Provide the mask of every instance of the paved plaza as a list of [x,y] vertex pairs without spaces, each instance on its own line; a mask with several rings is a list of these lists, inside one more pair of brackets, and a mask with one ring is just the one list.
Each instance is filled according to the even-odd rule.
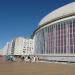
[[65,64],[51,63],[27,63],[23,62],[19,61],[21,62],[17,62],[3,61],[1,59],[0,64],[0,75],[75,75],[75,64]]

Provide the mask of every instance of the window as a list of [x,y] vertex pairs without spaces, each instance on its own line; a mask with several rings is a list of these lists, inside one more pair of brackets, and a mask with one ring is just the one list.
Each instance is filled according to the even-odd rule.
[[64,46],[66,46],[66,40],[64,40]]
[[72,38],[72,34],[70,34],[70,40]]
[[75,34],[75,27],[73,27],[73,31]]
[[22,52],[25,53],[25,51]]
[[63,40],[61,40],[61,46],[63,46]]
[[63,36],[61,36],[61,40],[63,40]]
[[58,30],[60,30],[60,23],[58,23]]
[[63,53],[63,47],[61,47],[61,53]]
[[72,20],[69,20],[69,23],[72,28]]
[[64,30],[66,28],[65,21],[63,24]]
[[61,22],[61,29],[63,29],[63,22]]
[[60,46],[60,40],[58,40],[58,46]]
[[73,45],[72,40],[71,38],[70,41],[70,45]]
[[73,46],[70,46],[70,53],[73,53]]
[[64,53],[66,53],[66,46],[64,46]]
[[60,47],[58,47],[58,53],[60,53]]
[[64,34],[66,34],[66,29],[64,29]]
[[72,33],[72,28],[70,28],[70,33]]
[[74,54],[75,52],[75,45],[74,47]]
[[73,26],[75,26],[75,19],[73,19]]
[[61,32],[61,35],[63,35],[63,29],[59,32]]
[[56,48],[56,54],[58,51],[57,46]]
[[75,45],[75,37],[73,41],[74,41],[74,47]]

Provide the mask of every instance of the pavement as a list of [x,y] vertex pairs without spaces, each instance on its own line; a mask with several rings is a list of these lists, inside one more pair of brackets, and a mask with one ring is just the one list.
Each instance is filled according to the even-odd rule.
[[44,62],[36,63],[26,63],[21,61],[19,62],[15,61],[17,62],[13,62],[0,60],[0,75],[75,75],[75,64],[68,64],[54,63],[42,63]]

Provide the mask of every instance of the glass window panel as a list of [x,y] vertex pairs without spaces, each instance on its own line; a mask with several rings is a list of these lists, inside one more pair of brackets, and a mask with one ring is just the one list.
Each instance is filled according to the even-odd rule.
[[69,24],[72,25],[72,20],[69,20]]
[[74,47],[74,54],[75,52],[75,45]]
[[65,21],[63,25],[64,29],[66,28]]
[[56,46],[56,54],[58,50]]
[[60,40],[58,40],[58,46],[60,46]]
[[66,29],[64,29],[64,34],[66,34]]
[[64,46],[66,46],[66,41],[64,41]]
[[56,46],[57,48],[57,44],[58,44],[56,39]]
[[68,32],[68,38],[70,36]]
[[70,33],[72,33],[72,28],[70,28]]
[[70,24],[70,28],[72,28],[72,24]]
[[73,46],[70,46],[70,53],[73,53]]
[[66,37],[66,35],[64,35],[64,40]]
[[63,30],[61,30],[61,37],[63,37]]
[[75,32],[73,35],[73,38],[75,38]]
[[66,46],[64,46],[64,53],[66,53]]
[[49,30],[49,26],[48,29],[48,34],[50,31]]
[[58,36],[60,34],[60,30],[58,30],[57,32]]
[[73,27],[73,31],[75,34],[75,27]]
[[70,41],[70,45],[73,45],[72,40],[71,38]]
[[63,40],[63,36],[61,36],[61,40]]
[[60,36],[57,36],[57,39],[60,40]]
[[58,26],[56,23],[56,31]]
[[63,27],[63,22],[61,22],[61,29],[63,29],[64,25]]
[[72,34],[70,34],[70,40],[72,38]]
[[63,46],[63,40],[61,40],[61,46]]
[[74,46],[75,44],[75,37],[74,40],[73,39],[74,42]]
[[58,47],[58,53],[60,53],[60,47]]
[[52,47],[51,49],[51,54],[52,52]]
[[75,23],[74,22],[73,27],[75,27]]
[[60,30],[60,23],[58,23],[58,30]]
[[75,26],[75,19],[73,19],[73,26]]
[[63,53],[63,47],[61,47],[61,53]]

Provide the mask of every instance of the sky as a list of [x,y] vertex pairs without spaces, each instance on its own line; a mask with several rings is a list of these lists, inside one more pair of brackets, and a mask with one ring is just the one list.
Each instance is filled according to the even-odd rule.
[[31,37],[32,33],[38,25],[38,24],[43,17],[47,15],[47,14],[60,7],[64,5],[75,1],[75,0],[0,0],[0,48],[3,48],[6,43],[7,42],[8,42],[15,38],[16,37],[20,37],[18,36],[25,37],[29,37],[27,38]]

